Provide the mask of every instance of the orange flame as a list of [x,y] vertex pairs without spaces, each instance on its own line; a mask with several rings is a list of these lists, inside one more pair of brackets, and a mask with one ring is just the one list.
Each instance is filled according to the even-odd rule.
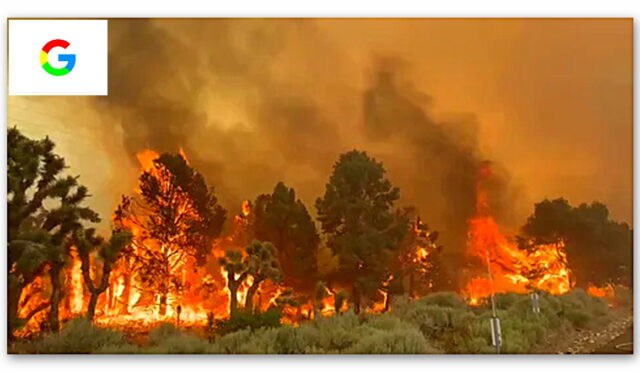
[[467,251],[470,257],[474,257],[484,264],[486,274],[475,277],[470,280],[462,292],[472,305],[478,305],[493,293],[502,293],[509,292],[524,293],[534,289],[545,291],[554,294],[561,294],[570,290],[573,285],[571,273],[566,264],[566,254],[563,241],[552,244],[538,245],[527,251],[519,248],[517,244],[503,235],[498,225],[490,213],[488,194],[483,188],[483,182],[492,175],[488,167],[483,167],[480,172],[480,178],[478,183],[477,194],[476,214],[469,222],[469,229],[467,243]]

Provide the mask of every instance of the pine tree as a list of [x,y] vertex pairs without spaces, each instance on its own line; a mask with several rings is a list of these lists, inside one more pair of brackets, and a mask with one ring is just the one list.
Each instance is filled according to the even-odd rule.
[[342,276],[353,283],[353,299],[356,313],[360,312],[363,296],[373,298],[382,284],[390,277],[389,264],[395,256],[398,244],[405,230],[404,224],[398,222],[392,209],[399,196],[399,190],[386,178],[383,164],[369,157],[365,152],[354,150],[341,155],[334,167],[323,197],[317,199],[316,206],[323,231],[328,237],[328,245],[339,259],[339,271]]

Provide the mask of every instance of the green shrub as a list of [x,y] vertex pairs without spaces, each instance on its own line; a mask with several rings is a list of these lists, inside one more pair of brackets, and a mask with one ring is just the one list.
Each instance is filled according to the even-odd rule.
[[406,327],[390,330],[384,330],[378,329],[368,326],[361,326],[359,333],[364,334],[352,346],[345,350],[346,353],[363,354],[407,354],[430,353],[437,353],[436,349],[430,347],[422,335],[417,329]]
[[[499,293],[495,295],[496,305],[497,309],[507,309],[514,305],[516,302],[520,302],[526,299],[530,301],[530,296],[528,295],[519,294],[511,292],[506,293]],[[531,306],[528,307],[531,308]]]
[[589,324],[592,318],[588,311],[581,309],[569,309],[564,313],[565,317],[569,320],[574,327],[579,328],[586,328]]
[[[432,296],[409,304],[403,307],[401,313],[397,315],[404,321],[412,325],[422,333],[423,337],[431,342],[438,348],[450,353],[461,353],[468,352],[467,342],[472,339],[472,329],[471,325],[475,315],[467,305],[461,306],[458,301],[459,297],[451,296],[449,293],[442,296]],[[474,350],[478,348],[474,346]]]
[[170,323],[163,323],[153,328],[149,333],[149,339],[152,344],[158,344],[168,338],[180,336],[181,332],[174,324]]
[[312,352],[316,350],[318,336],[317,334],[317,330],[312,327],[305,325],[295,328],[289,326],[285,326],[274,330],[275,334],[273,352],[280,354],[300,354]]
[[95,328],[92,323],[84,318],[76,318],[64,324],[60,332],[45,335],[41,338],[30,341],[26,341],[17,343],[13,351],[20,353],[59,354],[75,354],[90,353],[103,348],[126,344],[122,334],[118,332],[108,329]]
[[350,310],[345,313],[330,317],[319,317],[312,323],[312,327],[316,329],[316,345],[319,350],[330,353],[339,353],[347,349],[357,341],[357,337],[353,330],[360,325],[360,319]]
[[136,354],[145,353],[145,349],[133,344],[127,343],[123,343],[119,344],[110,344],[104,345],[98,349],[92,352],[98,354]]
[[[215,344],[223,353],[236,354],[266,354],[271,352],[271,341],[268,337],[272,335],[270,332],[263,334],[258,331],[253,331],[247,328],[242,330],[227,334],[215,340]],[[267,329],[263,329],[263,331],[267,331]]]
[[458,294],[454,292],[437,292],[439,293],[434,293],[422,298],[417,301],[426,305],[435,305],[444,307],[459,308],[467,308],[469,307],[462,297]]
[[196,335],[180,330],[170,323],[164,323],[150,331],[149,335],[150,345],[141,350],[142,353],[157,354],[190,354],[217,353],[219,348],[211,344],[205,339]]
[[217,335],[223,335],[245,329],[255,330],[262,327],[272,328],[280,326],[281,311],[277,309],[271,309],[263,313],[252,313],[240,311],[235,315],[229,319],[225,320],[218,320],[214,322],[214,333]]
[[[222,353],[238,354],[367,353],[379,354],[392,353],[492,353],[490,320],[492,313],[489,306],[470,307],[466,305],[458,295],[450,293],[437,293],[413,302],[405,296],[395,297],[391,312],[380,314],[367,314],[355,315],[352,310],[330,317],[321,316],[295,327],[279,324],[280,313],[274,310],[261,314],[240,313],[232,319],[215,323],[215,333],[211,340],[177,328],[169,323],[160,325],[149,332],[149,343],[139,346],[127,342],[120,333],[94,327],[82,318],[66,323],[60,333],[47,335],[31,341],[24,340],[9,344],[9,352],[16,353]],[[497,296],[498,306],[497,315],[501,320],[503,340],[502,353],[529,353],[538,349],[550,332],[590,327],[610,320],[611,312],[606,303],[600,299],[589,296],[582,290],[575,290],[557,297],[546,293],[540,293],[540,314],[533,314],[530,295],[521,294],[506,294]]]
[[590,296],[582,289],[578,288],[557,297],[562,307],[560,315],[569,320],[576,328],[588,328],[605,324],[611,319],[611,312],[606,302],[602,299]]

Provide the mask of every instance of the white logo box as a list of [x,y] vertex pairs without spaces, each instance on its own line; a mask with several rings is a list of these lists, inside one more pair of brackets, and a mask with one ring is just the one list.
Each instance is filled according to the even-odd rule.
[[[108,95],[108,20],[59,20],[9,19],[8,24],[8,75],[9,95]],[[49,63],[55,68],[63,68],[66,62],[58,62],[58,54],[76,54],[76,63],[71,72],[62,76],[51,75],[43,69],[40,58],[42,48],[48,42],[55,39],[62,39],[71,44],[65,49],[59,47],[51,49],[48,56]]]

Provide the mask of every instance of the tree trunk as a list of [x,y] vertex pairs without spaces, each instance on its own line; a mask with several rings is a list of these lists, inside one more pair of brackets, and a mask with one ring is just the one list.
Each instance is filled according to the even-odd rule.
[[360,307],[361,296],[360,291],[357,284],[354,284],[353,290],[354,310],[355,314],[360,314],[361,306]]
[[60,328],[59,319],[59,313],[60,291],[61,290],[60,275],[61,267],[57,264],[53,264],[51,268],[50,273],[52,288],[52,292],[50,297],[50,301],[51,305],[49,317],[49,326],[52,332],[58,332]]
[[90,258],[88,254],[82,254],[80,257],[82,264],[81,268],[85,285],[91,294],[91,295],[87,311],[87,318],[89,321],[93,321],[98,298],[108,287],[108,282],[111,269],[111,264],[109,261],[105,261],[103,265],[103,271],[100,283],[98,287],[94,286],[90,273]]
[[95,314],[95,310],[97,303],[98,298],[100,294],[101,293],[91,292],[91,295],[87,311],[87,319],[92,322]]
[[383,311],[384,312],[388,312],[390,310],[391,294],[392,293],[387,292],[387,297],[385,299],[385,305]]
[[167,294],[164,290],[163,292],[160,296],[159,307],[159,314],[160,316],[164,316],[166,314],[167,302]]
[[[119,314],[123,315],[124,314],[129,314],[129,308],[131,300],[131,296],[132,276],[130,272],[128,267],[124,277],[124,288],[122,293],[120,297],[121,297],[123,305],[120,305]],[[118,306],[117,301],[118,303],[118,298],[114,296],[114,303],[110,304],[113,306]]]
[[415,292],[414,294],[415,286],[415,276],[412,270],[409,275],[409,298],[411,299],[415,298]]
[[232,318],[236,315],[237,311],[237,295],[238,283],[230,282],[229,281],[230,301],[230,317]]
[[246,279],[247,273],[242,273],[236,280],[235,273],[231,270],[227,270],[227,280],[228,286],[230,293],[230,317],[234,317],[237,313],[237,307],[238,303],[237,298],[237,291],[241,283]]
[[261,282],[264,280],[262,279],[255,279],[254,281],[247,291],[247,295],[245,303],[245,310],[249,312],[253,313],[253,298],[259,287]]
[[311,316],[312,314],[312,319],[317,319],[317,309],[318,305],[316,300],[314,298],[311,302],[312,304],[312,311]]

